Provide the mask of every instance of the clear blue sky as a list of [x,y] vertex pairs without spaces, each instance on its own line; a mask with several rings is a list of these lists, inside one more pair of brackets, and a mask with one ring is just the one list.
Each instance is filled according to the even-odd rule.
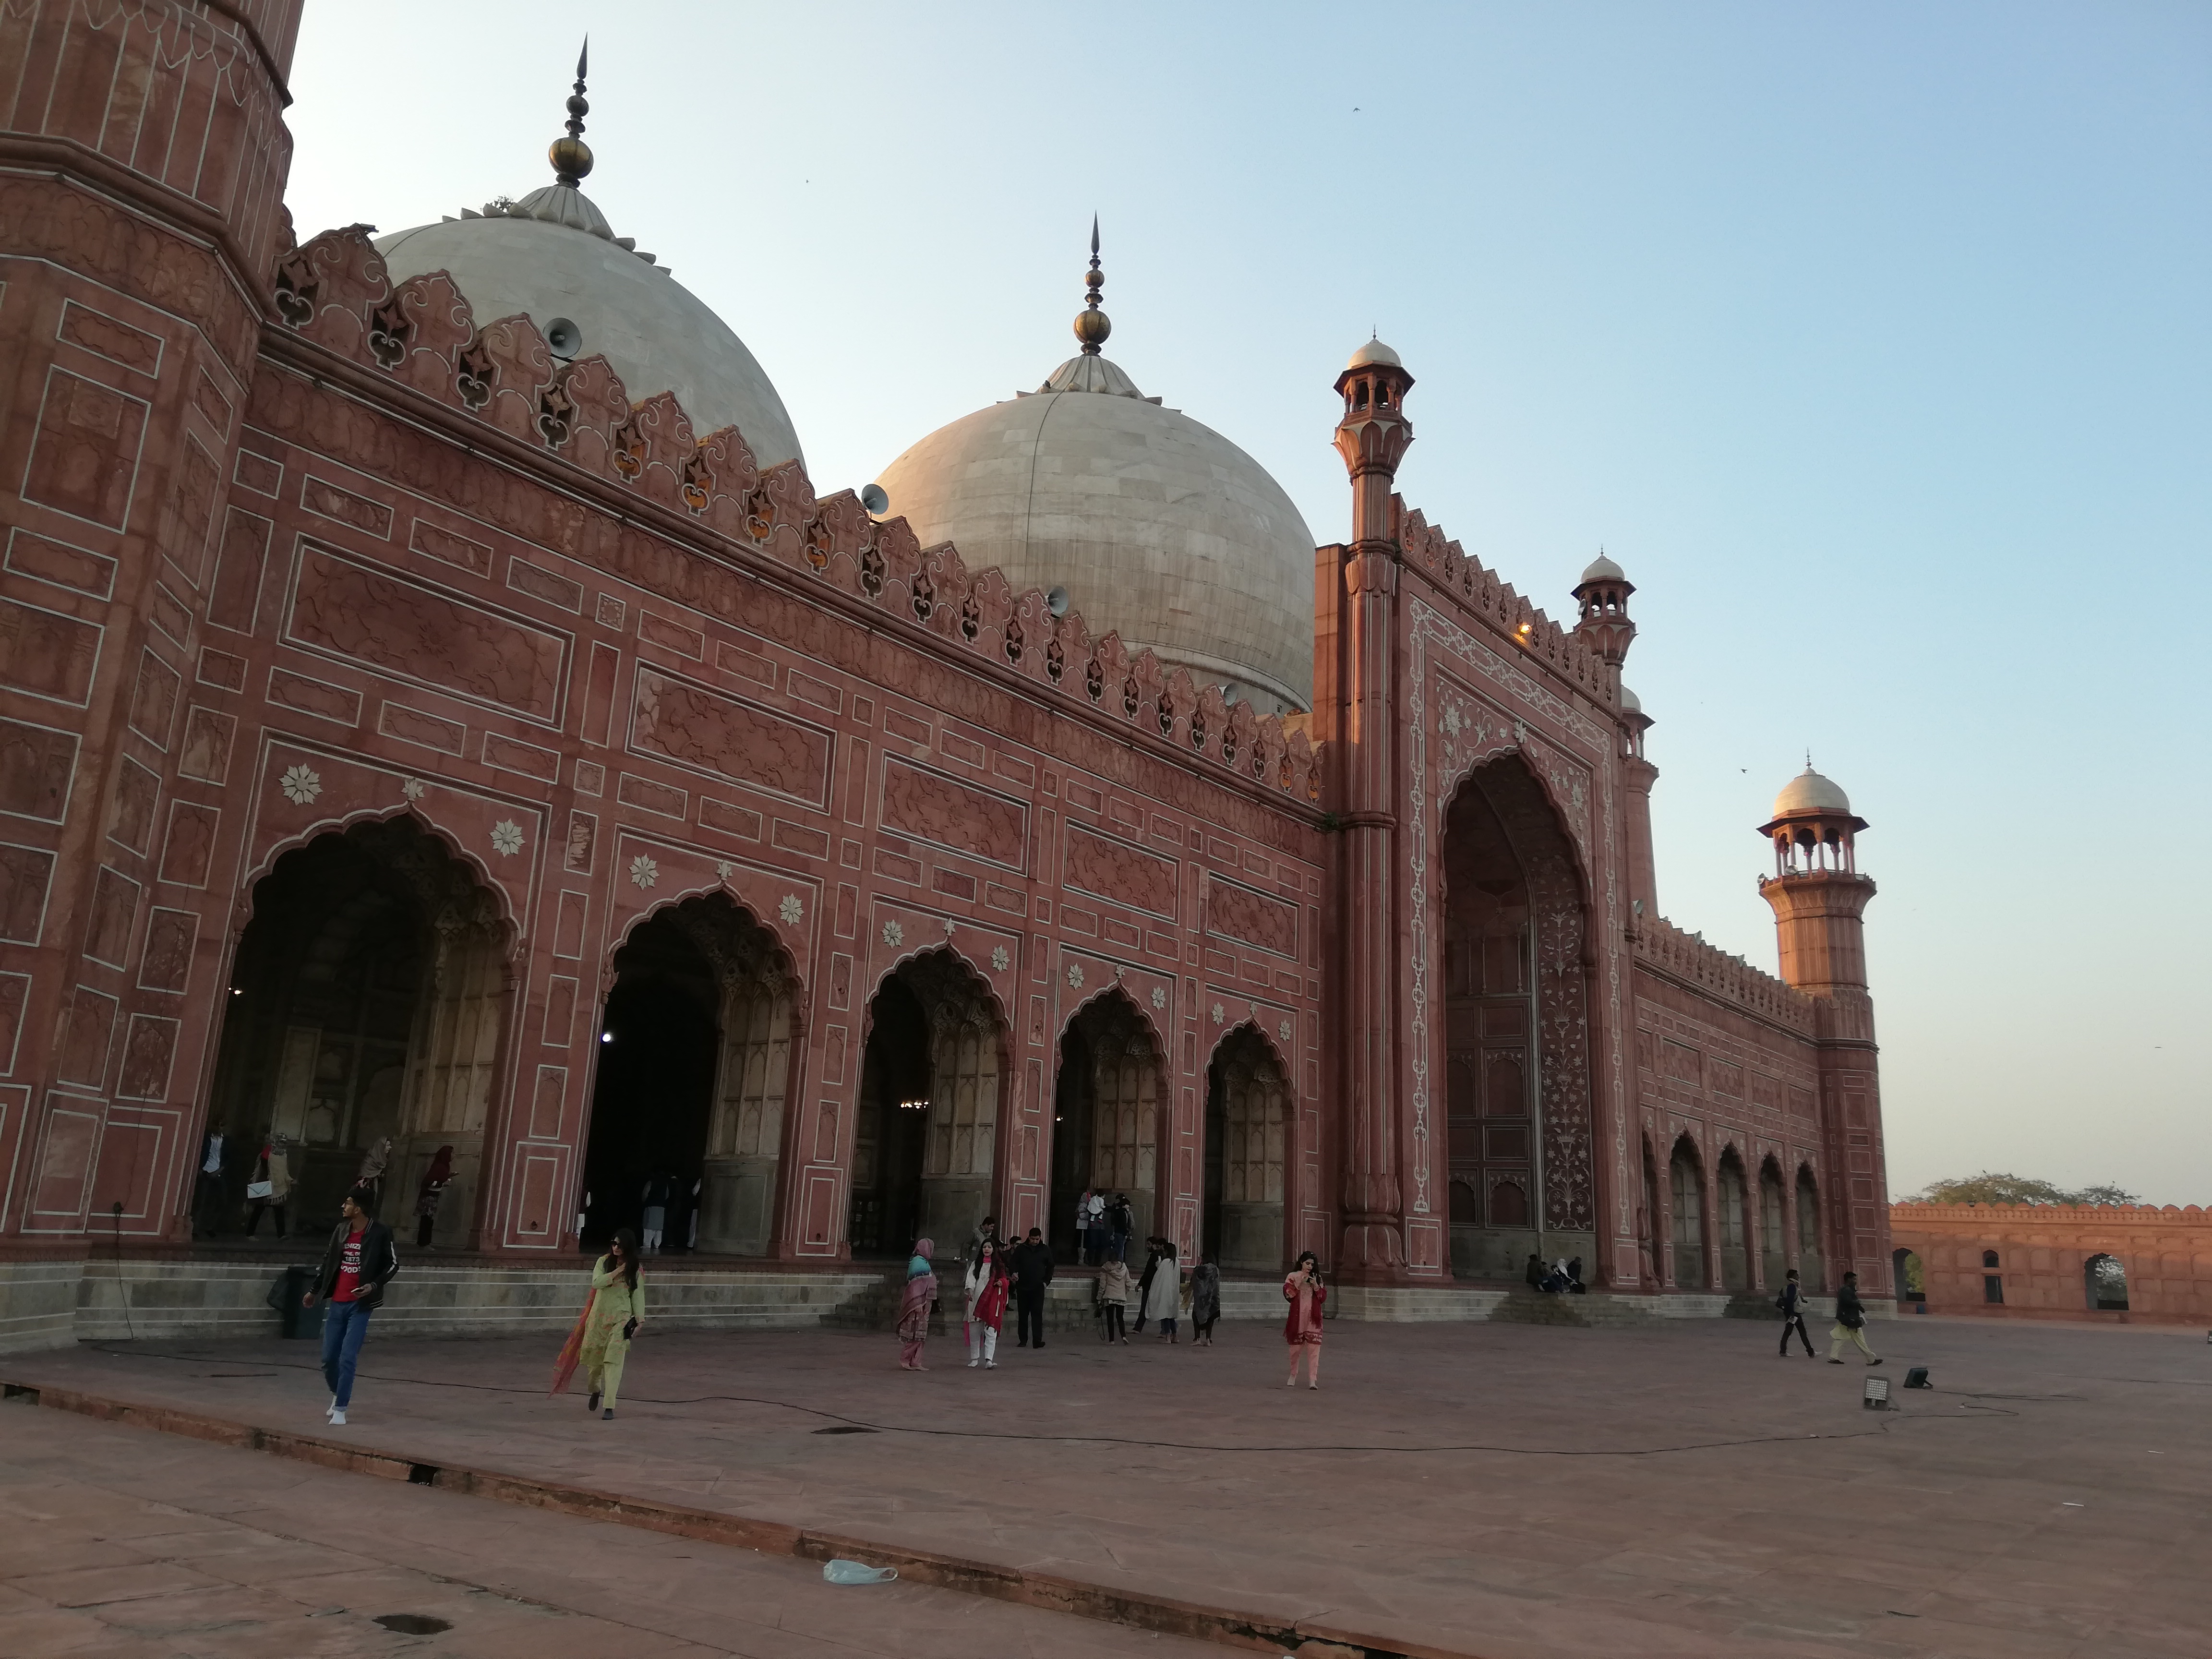
[[1345,534],[1348,498],[1329,441],[1334,372],[1374,326],[1417,374],[1407,497],[1553,615],[1601,543],[1639,584],[1629,679],[1652,714],[1661,908],[1770,970],[1774,933],[1753,882],[1770,856],[1752,831],[1808,748],[1874,826],[1863,842],[1893,1191],[1988,1165],[2075,1183],[2116,1179],[2156,1201],[2212,1203],[2206,628],[2212,625],[2212,8],[2201,3],[1547,3],[1413,6],[396,4],[369,10],[316,0],[295,67],[293,212],[301,234],[361,219],[392,230],[542,184],[580,36],[592,32],[591,195],[747,339],[789,405],[819,489],[858,485],[928,429],[1039,380],[1068,354],[1091,213],[1103,216],[1113,356],[1143,386],[1232,437],[1282,480],[1322,541]]

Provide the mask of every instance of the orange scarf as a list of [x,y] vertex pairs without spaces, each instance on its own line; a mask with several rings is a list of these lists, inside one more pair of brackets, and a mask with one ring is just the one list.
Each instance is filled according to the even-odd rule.
[[597,1294],[595,1288],[588,1295],[583,1308],[559,1355],[550,1393],[557,1396],[565,1391],[579,1363],[592,1310]]

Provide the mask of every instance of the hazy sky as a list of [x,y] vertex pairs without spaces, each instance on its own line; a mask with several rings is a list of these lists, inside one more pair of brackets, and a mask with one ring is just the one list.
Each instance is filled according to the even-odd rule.
[[780,386],[821,490],[861,484],[927,430],[1038,381],[1069,354],[1091,214],[1103,217],[1112,356],[1141,386],[1234,439],[1279,478],[1323,542],[1346,533],[1332,379],[1374,327],[1416,374],[1407,498],[1555,617],[1601,544],[1638,584],[1629,678],[1650,714],[1661,909],[1771,971],[1775,936],[1753,883],[1771,856],[1753,830],[1808,750],[1874,826],[1862,842],[1893,1192],[1988,1165],[2073,1184],[2114,1179],[2159,1202],[2211,1202],[2206,677],[2212,605],[2212,8],[2200,3],[1568,3],[1413,6],[722,3],[345,5],[315,0],[295,62],[291,209],[301,234],[361,220],[392,231],[544,184],[580,37],[592,33],[590,195],[737,329]]

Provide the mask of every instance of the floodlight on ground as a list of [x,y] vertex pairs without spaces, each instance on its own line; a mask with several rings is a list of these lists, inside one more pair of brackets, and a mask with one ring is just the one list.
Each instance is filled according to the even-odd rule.
[[1907,1389],[1925,1389],[1932,1388],[1928,1367],[1923,1366],[1915,1366],[1908,1369],[1903,1385]]
[[1887,1409],[1889,1406],[1889,1384],[1887,1379],[1869,1377],[1865,1382],[1863,1406],[1869,1409]]

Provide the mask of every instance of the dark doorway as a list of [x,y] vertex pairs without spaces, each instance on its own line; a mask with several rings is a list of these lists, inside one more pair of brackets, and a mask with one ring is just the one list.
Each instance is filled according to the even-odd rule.
[[[495,900],[463,862],[409,816],[324,835],[280,858],[252,890],[252,913],[232,964],[206,1128],[223,1135],[220,1173],[196,1182],[194,1231],[229,1233],[250,1217],[264,1237],[281,1224],[289,1233],[318,1236],[335,1222],[342,1195],[380,1157],[380,1212],[412,1237],[419,1182],[444,1147],[451,1176],[435,1208],[434,1243],[465,1245],[472,1226],[483,1130],[501,1038],[505,937]],[[264,1224],[244,1197],[247,1182],[266,1178],[287,1200]],[[202,1141],[191,1166],[198,1170],[208,1150]],[[264,1146],[271,1163],[257,1174]]]
[[1079,1024],[1072,1024],[1062,1037],[1059,1070],[1055,1082],[1053,1133],[1053,1177],[1047,1224],[1057,1260],[1072,1263],[1082,1260],[1083,1243],[1075,1209],[1091,1187],[1096,1102],[1091,1049]]
[[1674,1289],[1703,1292],[1709,1288],[1705,1244],[1704,1176],[1695,1154],[1687,1140],[1677,1141],[1670,1158],[1670,1188]]
[[[929,1023],[920,999],[901,979],[887,980],[872,1003],[858,1108],[848,1235],[854,1258],[905,1256],[921,1227],[921,1182],[930,1111],[932,1072]],[[941,1254],[957,1253],[966,1245],[964,1238],[936,1241]]]
[[661,911],[638,926],[616,956],[617,982],[605,1004],[586,1164],[583,1245],[597,1249],[620,1227],[642,1231],[650,1194],[663,1212],[662,1251],[686,1249],[703,1166],[716,1058],[719,981],[703,952],[671,911]]
[[1281,1270],[1287,1253],[1285,1195],[1289,1090],[1273,1052],[1255,1027],[1246,1024],[1231,1033],[1218,1047],[1209,1065],[1205,1141],[1204,1249],[1224,1269],[1260,1271]]
[[[1056,1247],[1073,1237],[1075,1206],[1087,1188],[1095,1187],[1110,1206],[1117,1196],[1126,1198],[1131,1212],[1133,1238],[1141,1240],[1166,1226],[1158,1200],[1158,1148],[1162,1139],[1160,1087],[1161,1056],[1151,1028],[1126,993],[1117,988],[1088,1003],[1071,1022],[1062,1042],[1060,1070],[1055,1085],[1055,1117],[1048,1225]],[[1072,1248],[1061,1258],[1073,1260]]]

